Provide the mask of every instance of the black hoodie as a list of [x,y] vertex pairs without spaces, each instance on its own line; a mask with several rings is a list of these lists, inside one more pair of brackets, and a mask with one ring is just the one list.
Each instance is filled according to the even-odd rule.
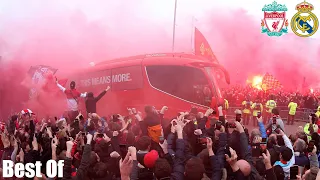
[[105,90],[102,92],[96,97],[93,96],[93,93],[88,93],[87,98],[85,102],[86,108],[87,113],[96,113],[96,103],[105,95],[107,91]]

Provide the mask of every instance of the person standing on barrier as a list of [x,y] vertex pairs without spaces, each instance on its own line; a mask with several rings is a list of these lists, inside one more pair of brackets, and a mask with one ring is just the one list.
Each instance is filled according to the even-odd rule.
[[249,97],[247,97],[245,101],[242,102],[243,109],[242,113],[243,112],[244,125],[249,125],[249,123],[251,112],[252,101],[249,100]]
[[[272,115],[272,110],[277,107],[277,104],[275,100],[273,99],[275,99],[274,95],[270,95],[270,100],[268,100],[265,106],[266,106],[266,114],[265,121],[266,121],[270,119],[272,117],[271,113]],[[267,122],[263,122],[265,123]]]
[[291,125],[289,124],[293,125],[294,123],[294,119],[298,105],[298,104],[293,101],[295,101],[297,100],[293,98],[289,104],[288,106],[289,110],[287,122],[287,125]]
[[260,98],[257,98],[255,102],[252,104],[251,108],[253,111],[252,116],[253,114],[253,125],[256,126],[257,126],[257,122],[256,119],[259,113],[260,113],[260,115],[262,114],[263,110],[263,106],[260,100]]

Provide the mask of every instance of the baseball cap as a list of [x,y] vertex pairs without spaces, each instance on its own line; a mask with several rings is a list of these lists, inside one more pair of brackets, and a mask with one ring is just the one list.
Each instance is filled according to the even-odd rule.
[[144,163],[145,167],[149,168],[153,168],[155,165],[156,161],[159,157],[159,155],[157,151],[153,150],[149,152],[150,153],[145,154],[144,159]]

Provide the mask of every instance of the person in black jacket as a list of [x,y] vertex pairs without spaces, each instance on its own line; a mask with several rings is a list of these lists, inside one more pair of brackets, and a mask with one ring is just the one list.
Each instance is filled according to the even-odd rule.
[[87,95],[86,101],[85,99],[85,104],[87,113],[96,113],[96,104],[106,93],[106,92],[110,90],[110,86],[108,86],[107,89],[106,89],[102,92],[96,97],[93,96],[95,95],[91,92],[90,91]]

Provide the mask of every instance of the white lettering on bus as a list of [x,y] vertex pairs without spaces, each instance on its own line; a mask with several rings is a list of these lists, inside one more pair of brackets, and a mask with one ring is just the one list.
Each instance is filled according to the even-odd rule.
[[[80,80],[81,86],[85,87],[99,85],[107,84],[111,83],[111,76],[103,76],[99,77],[94,77],[90,79]],[[132,81],[130,73],[124,73],[126,74],[122,74],[112,75],[112,83],[114,83],[127,82]]]
[[127,74],[121,74],[113,75],[112,78],[112,82],[114,83],[125,82],[132,81],[130,77],[130,73],[125,73]]
[[80,82],[81,86],[91,86],[91,79],[87,79],[85,80],[81,80]]

